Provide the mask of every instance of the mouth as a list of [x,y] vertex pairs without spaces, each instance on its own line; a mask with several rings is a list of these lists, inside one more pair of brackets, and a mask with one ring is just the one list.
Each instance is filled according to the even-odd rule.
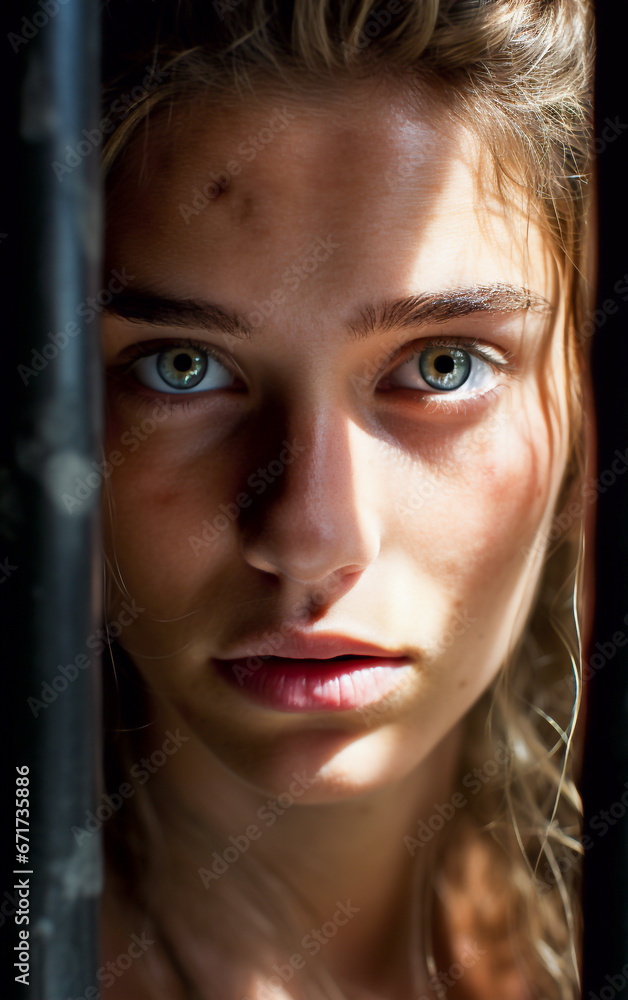
[[328,661],[336,661],[351,660],[356,659],[354,654],[344,654],[328,658]]
[[241,691],[244,696],[258,704],[281,711],[296,712],[331,711],[344,711],[361,708],[381,700],[409,674],[413,673],[412,660],[406,656],[376,655],[345,653],[329,657],[305,658],[270,656],[252,656],[236,659],[214,659],[217,670],[225,681]]

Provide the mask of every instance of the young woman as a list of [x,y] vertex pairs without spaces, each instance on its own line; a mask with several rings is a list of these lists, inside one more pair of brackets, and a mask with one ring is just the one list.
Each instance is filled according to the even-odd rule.
[[107,846],[103,965],[97,978],[115,998],[225,1000],[571,999],[578,995],[579,737],[582,530],[589,503],[584,476],[588,338],[581,332],[591,286],[587,221],[591,13],[582,0],[399,0],[154,2],[115,2],[105,8],[104,167],[107,178],[106,277],[118,282],[101,321],[108,388],[105,497],[107,622],[112,664],[106,733],[107,794],[98,813]]

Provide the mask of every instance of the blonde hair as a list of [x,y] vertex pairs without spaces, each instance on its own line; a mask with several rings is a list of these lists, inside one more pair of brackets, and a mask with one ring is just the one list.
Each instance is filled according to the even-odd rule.
[[[473,927],[494,943],[498,962],[499,928],[518,928],[522,944],[517,960],[535,976],[541,996],[571,1000],[579,994],[578,952],[581,923],[579,904],[581,802],[577,790],[581,753],[578,716],[581,694],[580,634],[584,537],[582,518],[563,513],[584,477],[583,392],[588,342],[579,332],[591,296],[588,218],[590,192],[592,4],[583,0],[342,0],[217,0],[212,5],[183,0],[162,3],[157,19],[153,4],[108,2],[105,23],[105,79],[102,114],[116,123],[103,150],[102,164],[111,192],[126,180],[123,152],[142,137],[140,127],[156,111],[158,121],[198,97],[219,98],[223,108],[257,95],[266,87],[282,88],[301,94],[321,93],[346,81],[391,76],[417,95],[417,109],[427,93],[437,94],[451,115],[472,126],[491,155],[491,180],[506,202],[516,187],[543,226],[562,265],[567,312],[563,343],[569,374],[570,439],[567,466],[551,529],[537,555],[544,559],[530,615],[494,682],[468,713],[466,742],[458,780],[494,756],[500,741],[509,748],[499,776],[428,847],[433,854],[431,896],[425,905],[450,914],[464,903]],[[106,830],[110,856],[132,895],[160,926],[160,940],[183,977],[170,929],[151,891],[147,843],[160,850],[154,831],[170,811],[148,785]],[[241,866],[242,891],[228,901],[264,937],[290,937],[290,907],[298,911],[301,902],[277,873],[260,870],[252,863]],[[471,863],[490,855],[494,896],[476,897],[467,890]],[[131,733],[112,745],[112,773],[134,759]],[[345,996],[320,968],[309,988],[328,998]],[[132,107],[116,113],[116,97],[136,87]],[[149,65],[163,80],[155,86],[136,86]],[[181,837],[197,836],[193,822],[180,816]],[[423,944],[431,973],[437,972],[430,939]],[[225,924],[235,933],[241,926],[240,915]],[[111,569],[110,589],[124,588]],[[185,890],[171,878],[172,898]]]

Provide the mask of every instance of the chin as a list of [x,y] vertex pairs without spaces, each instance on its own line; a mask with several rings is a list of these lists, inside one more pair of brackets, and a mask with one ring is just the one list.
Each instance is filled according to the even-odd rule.
[[286,801],[291,797],[300,804],[323,804],[347,800],[394,785],[422,763],[430,754],[437,740],[421,742],[415,732],[411,740],[408,733],[402,734],[392,720],[387,720],[387,724],[352,732],[339,728],[321,727],[251,738],[251,734],[221,732],[219,738],[215,728],[205,724],[198,733],[213,759],[250,789],[265,797],[283,797]]

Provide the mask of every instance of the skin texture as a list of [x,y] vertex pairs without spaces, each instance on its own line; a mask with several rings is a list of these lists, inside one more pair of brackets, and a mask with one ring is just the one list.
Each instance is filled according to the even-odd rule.
[[[325,961],[335,974],[390,999],[408,989],[396,929],[407,898],[412,859],[402,840],[454,793],[465,716],[495,677],[530,610],[541,559],[525,555],[549,527],[566,458],[567,424],[559,266],[540,229],[477,188],[481,147],[471,133],[441,117],[433,104],[411,113],[399,88],[364,83],[315,102],[275,94],[227,113],[200,104],[176,115],[167,133],[155,128],[128,153],[107,217],[107,270],[127,268],[129,288],[214,302],[249,319],[256,334],[242,341],[219,332],[133,323],[107,311],[102,319],[104,359],[109,374],[106,449],[124,455],[109,477],[105,507],[106,549],[127,594],[144,610],[119,635],[153,695],[146,750],[160,747],[168,727],[189,737],[150,780],[228,836],[254,821],[259,806],[289,789],[295,773],[306,773],[311,784],[247,852],[286,871],[323,922],[349,897],[361,912],[325,945]],[[413,657],[395,692],[377,711],[290,713],[261,708],[220,678],[211,662],[254,635],[288,624],[310,634],[343,633]],[[550,303],[554,311],[483,312],[419,328],[383,329],[360,341],[345,332],[366,303],[496,282],[523,286]],[[121,374],[128,345],[158,338],[165,346],[186,335],[217,349],[235,380],[221,390],[191,393],[172,411],[155,407],[172,399]],[[438,337],[459,337],[512,362],[511,374],[487,372],[485,394],[427,392],[411,352]],[[258,491],[248,477],[278,459],[287,441],[299,452]],[[203,528],[243,492],[252,500],[201,545]],[[288,123],[250,156],[238,148],[272,121],[278,108]],[[232,160],[240,166],[218,198],[193,199]],[[461,997],[488,988],[481,959],[457,988]],[[309,271],[303,267],[319,237],[328,249]],[[144,418],[164,413],[143,438],[134,431]],[[500,1000],[526,996],[521,982],[509,983]],[[115,621],[125,594],[119,594],[108,614]],[[279,288],[285,299],[259,310]],[[301,274],[296,288],[285,274]]]

